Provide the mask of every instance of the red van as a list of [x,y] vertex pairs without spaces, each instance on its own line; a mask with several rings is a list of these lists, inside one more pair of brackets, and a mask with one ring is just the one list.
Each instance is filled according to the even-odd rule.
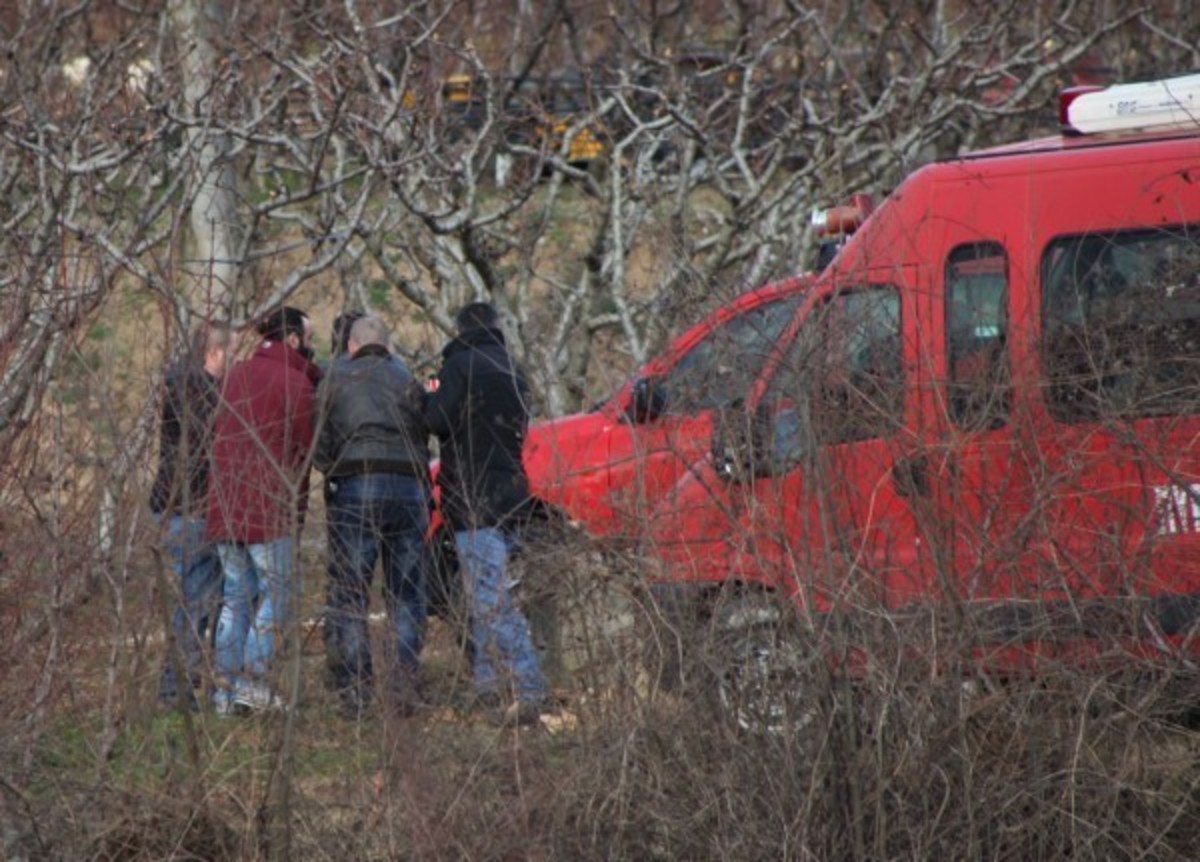
[[725,415],[713,446],[666,496],[652,522],[657,583],[690,592],[789,597],[812,616],[838,612],[969,625],[1003,650],[1005,661],[1080,649],[1176,655],[1200,650],[1200,74],[1161,82],[1074,90],[1063,94],[1064,134],[937,162],[913,173],[874,210],[808,291],[740,411]]

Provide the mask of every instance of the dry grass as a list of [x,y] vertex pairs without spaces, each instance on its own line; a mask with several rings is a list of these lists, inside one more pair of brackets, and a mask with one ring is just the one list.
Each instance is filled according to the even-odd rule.
[[[647,633],[665,642],[679,635],[640,603],[634,563],[569,544],[530,550],[526,568],[554,574],[562,644],[557,690],[570,719],[521,730],[497,728],[471,709],[465,667],[452,629],[435,620],[423,662],[434,708],[422,716],[402,720],[377,709],[354,723],[339,717],[322,685],[319,637],[306,637],[302,693],[290,753],[281,749],[281,717],[231,718],[162,712],[153,695],[163,644],[152,637],[123,652],[117,673],[110,674],[102,644],[114,634],[105,598],[63,617],[63,652],[71,657],[38,728],[25,727],[15,685],[5,687],[3,821],[8,858],[187,859],[229,858],[480,859],[602,858],[653,859],[1123,858],[1190,859],[1200,835],[1200,737],[1193,723],[1198,676],[1184,668],[1151,677],[1135,666],[1103,675],[1065,666],[1034,678],[997,681],[935,673],[904,644],[905,662],[883,660],[854,678],[828,673],[827,662],[809,662],[776,679],[794,721],[770,732],[741,722],[714,693],[730,641],[704,624],[691,628],[683,645],[692,658],[683,685],[658,685],[656,668],[647,666]],[[15,666],[30,672],[46,654],[41,640]],[[305,565],[308,594],[314,596],[322,570],[314,557]],[[870,642],[880,659],[901,654],[896,643]],[[116,738],[106,743],[106,709],[113,713]],[[286,811],[279,791],[288,782]]]

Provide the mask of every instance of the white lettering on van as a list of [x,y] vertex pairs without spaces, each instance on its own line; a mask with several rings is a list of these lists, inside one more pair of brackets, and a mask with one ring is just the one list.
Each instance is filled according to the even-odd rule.
[[1155,511],[1159,534],[1200,533],[1200,484],[1182,486],[1172,485],[1154,486],[1155,502]]

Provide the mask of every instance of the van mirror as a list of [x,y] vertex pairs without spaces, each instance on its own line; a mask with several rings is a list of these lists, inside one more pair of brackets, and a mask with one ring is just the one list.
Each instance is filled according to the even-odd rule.
[[665,411],[667,400],[667,393],[662,378],[653,376],[638,378],[632,386],[630,403],[626,411],[626,419],[633,424],[640,424],[656,420]]

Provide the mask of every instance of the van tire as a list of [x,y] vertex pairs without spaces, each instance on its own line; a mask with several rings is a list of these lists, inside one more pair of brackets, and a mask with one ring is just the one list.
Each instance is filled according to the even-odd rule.
[[802,731],[816,720],[819,706],[812,698],[810,665],[813,651],[806,648],[797,626],[795,615],[783,598],[764,592],[736,596],[716,607],[713,619],[713,636],[706,652],[715,703],[721,715],[745,732],[777,734]]

